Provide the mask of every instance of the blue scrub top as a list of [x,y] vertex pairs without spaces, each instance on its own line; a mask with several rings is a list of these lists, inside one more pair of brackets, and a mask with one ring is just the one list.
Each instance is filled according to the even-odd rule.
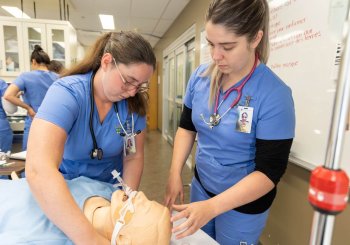
[[[3,96],[8,86],[6,82],[5,81],[0,79],[0,119],[6,119],[7,117],[6,113],[3,108],[1,99]],[[1,124],[0,130],[4,129],[4,125]]]
[[[79,176],[83,176],[102,181],[113,183],[111,172],[116,169],[118,172],[122,172],[123,152],[123,138],[116,131],[121,128],[113,105],[101,125],[96,106],[94,103],[93,127],[98,147],[103,149],[103,156],[102,160],[94,159],[90,159],[90,153],[93,148],[93,143],[89,126],[89,120],[91,108],[90,103],[90,88],[92,72],[86,74],[64,77],[58,80],[50,87],[44,100],[36,116],[52,123],[64,129],[67,134],[67,138],[64,150],[63,159],[60,166],[60,170],[67,179],[75,178]],[[131,128],[131,114],[128,113],[128,107],[126,99],[117,103],[119,113],[119,117],[125,129],[130,132]],[[144,129],[146,125],[145,119],[134,112],[134,132]]]
[[[199,66],[191,77],[188,84],[185,97],[184,102],[187,107],[192,109],[192,120],[198,133],[198,144],[196,154],[196,164],[198,173],[204,188],[213,193],[220,193],[227,189],[249,174],[254,171],[255,163],[256,139],[272,140],[289,139],[294,137],[295,123],[295,119],[294,104],[291,89],[275,74],[264,64],[260,63],[244,87],[242,92],[242,96],[238,104],[227,113],[221,120],[219,124],[211,129],[202,120],[200,114],[203,114],[204,118],[209,122],[209,116],[213,114],[214,108],[208,106],[210,86],[210,77],[202,74],[208,68],[208,64]],[[249,107],[253,107],[253,117],[251,131],[250,133],[240,132],[236,130],[236,124],[239,117],[237,106],[245,106],[246,96],[251,96]],[[218,112],[220,116],[228,109],[236,97],[238,92],[234,91],[228,97],[219,108]],[[219,99],[219,104],[223,99],[225,93],[220,90]],[[243,80],[234,85],[236,87],[240,85]]]
[[[0,204],[1,202],[0,217],[1,222],[0,229],[0,238],[1,244],[32,244],[55,245],[69,244],[73,245],[73,242],[55,225],[49,220],[38,205],[31,192],[26,178],[13,181],[9,180],[0,180]],[[83,206],[86,200],[91,197],[96,196],[102,197],[110,201],[112,194],[115,190],[111,184],[96,181],[83,177],[66,181],[72,195],[78,206],[83,210]]]
[[13,133],[9,123],[7,119],[7,117],[6,113],[3,108],[1,99],[3,96],[8,86],[6,82],[0,79],[0,151],[5,152],[11,150],[13,135]]
[[[35,112],[37,112],[45,96],[48,89],[52,84],[59,76],[55,73],[50,71],[36,70],[31,71],[23,73],[14,80],[13,82],[20,90],[24,92],[23,97],[24,102],[32,107]],[[32,119],[30,116],[26,116],[25,125],[26,130],[29,130]]]

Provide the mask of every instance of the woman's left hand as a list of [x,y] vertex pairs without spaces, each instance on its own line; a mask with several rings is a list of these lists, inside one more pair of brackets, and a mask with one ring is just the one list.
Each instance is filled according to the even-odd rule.
[[215,217],[214,208],[215,207],[211,207],[211,202],[209,200],[190,203],[191,204],[176,205],[172,205],[173,209],[179,212],[171,218],[171,222],[174,222],[178,220],[183,218],[187,218],[186,221],[175,227],[173,227],[172,232],[174,233],[181,232],[176,235],[176,239],[180,239],[185,237],[191,235],[206,224]]

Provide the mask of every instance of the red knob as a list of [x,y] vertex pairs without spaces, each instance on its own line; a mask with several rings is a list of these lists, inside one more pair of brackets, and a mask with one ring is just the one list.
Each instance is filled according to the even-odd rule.
[[312,206],[318,211],[322,213],[331,214],[335,214],[339,213],[345,209],[348,199],[349,183],[349,179],[346,173],[342,170],[334,170],[325,168],[321,166],[313,170],[311,174],[308,198]]

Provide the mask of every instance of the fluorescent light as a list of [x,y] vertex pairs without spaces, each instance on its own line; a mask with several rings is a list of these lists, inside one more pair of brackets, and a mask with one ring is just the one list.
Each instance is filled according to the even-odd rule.
[[21,10],[20,9],[16,7],[6,6],[1,6],[3,9],[12,15],[17,18],[21,18],[30,19],[30,17]]
[[115,28],[114,23],[114,19],[113,15],[106,15],[100,14],[99,16],[102,26],[103,29],[114,30]]

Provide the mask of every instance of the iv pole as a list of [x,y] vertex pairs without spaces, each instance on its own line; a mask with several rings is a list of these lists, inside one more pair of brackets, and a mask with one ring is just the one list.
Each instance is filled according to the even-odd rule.
[[[346,21],[343,29],[342,44],[344,44],[344,49],[342,54],[340,74],[335,99],[331,128],[326,155],[326,161],[324,166],[316,168],[311,174],[309,190],[309,201],[315,210],[312,227],[310,241],[310,245],[330,245],[332,240],[332,235],[335,215],[343,211],[347,205],[349,186],[349,179],[346,173],[340,169],[341,152],[348,118],[350,99],[350,45],[349,30],[350,26],[349,9],[349,0],[345,1],[342,4],[346,5]],[[331,3],[339,3],[340,1]]]

